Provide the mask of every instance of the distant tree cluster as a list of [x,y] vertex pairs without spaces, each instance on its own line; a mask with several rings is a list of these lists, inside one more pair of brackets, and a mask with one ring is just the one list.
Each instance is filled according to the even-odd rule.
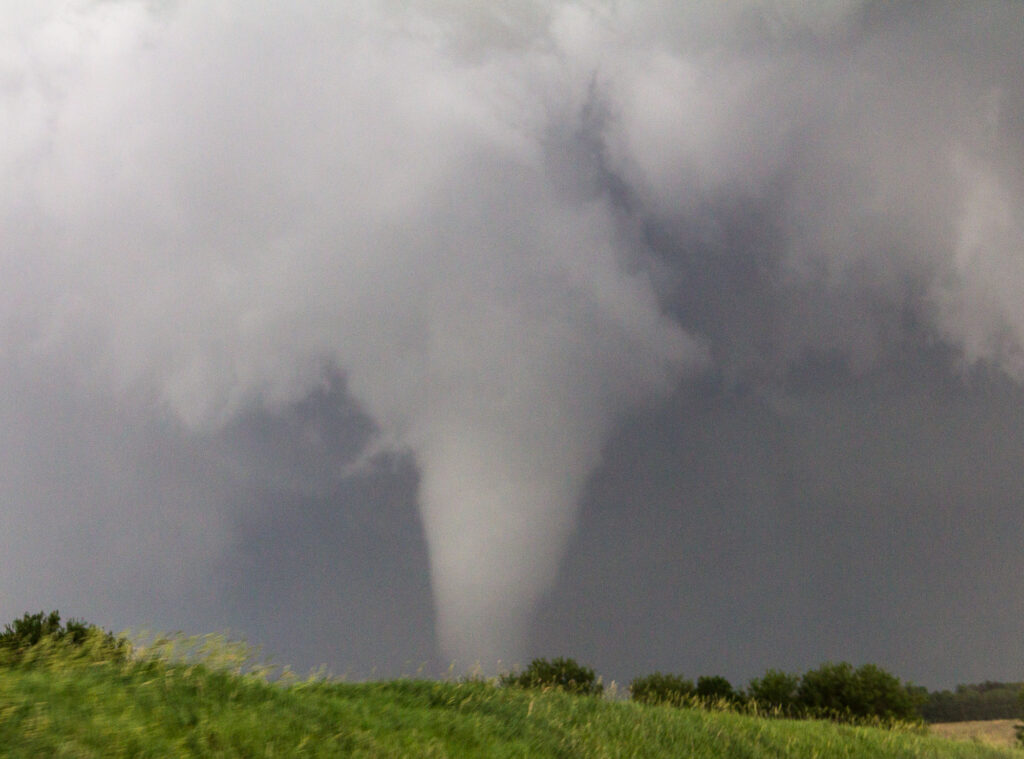
[[987,681],[977,684],[965,684],[957,685],[954,691],[944,690],[927,693],[926,698],[920,708],[922,716],[927,722],[953,722],[978,720],[1011,719],[1020,716],[1022,689],[1024,689],[1024,682],[1006,682]]
[[635,679],[630,686],[631,698],[646,703],[664,703],[686,706],[745,707],[762,713],[788,717],[828,718],[843,721],[920,721],[918,707],[922,699],[920,691],[871,663],[857,668],[844,662],[825,664],[800,676],[771,669],[762,677],[751,681],[746,691],[734,689],[724,677],[699,677],[696,684],[681,676],[658,673]]
[[[902,682],[895,676],[870,663],[856,668],[849,663],[824,663],[801,676],[772,669],[750,682],[746,690],[737,689],[723,676],[701,676],[694,681],[678,674],[655,673],[634,679],[630,685],[630,696],[635,701],[648,704],[667,704],[675,706],[749,710],[763,715],[799,718],[821,718],[852,722],[917,722],[921,720],[919,708],[927,695],[923,690]],[[507,687],[553,689],[581,695],[597,695],[603,693],[603,687],[593,670],[570,658],[536,659],[522,672],[511,672],[500,677],[500,685]]]
[[630,686],[631,699],[645,703],[665,703],[679,706],[706,705],[749,705],[763,712],[792,717],[808,716],[858,720],[923,720],[928,723],[1019,718],[1024,710],[1024,682],[987,681],[977,684],[960,684],[953,690],[932,691],[903,682],[875,665],[867,664],[855,669],[848,663],[827,663],[801,676],[770,668],[762,677],[751,680],[745,691],[733,689],[724,677],[701,677],[695,682],[680,675],[657,673],[634,679]]

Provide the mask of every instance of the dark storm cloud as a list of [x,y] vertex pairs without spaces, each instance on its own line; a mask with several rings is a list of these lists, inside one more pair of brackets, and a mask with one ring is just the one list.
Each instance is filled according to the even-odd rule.
[[[572,650],[621,682],[641,671],[719,672],[741,682],[773,666],[800,672],[825,660],[874,661],[935,688],[972,679],[997,679],[1019,670],[1021,536],[1022,391],[1002,377],[976,376],[967,384],[949,370],[956,359],[946,351],[918,347],[860,377],[830,366],[790,388],[786,402],[714,383],[626,426],[607,448],[604,465],[591,481],[576,539],[569,545],[560,579],[536,614],[531,651]],[[600,637],[578,632],[600,628]]]
[[[298,658],[365,673],[367,657],[393,669],[432,655],[491,661],[557,643],[592,654],[607,670],[721,668],[743,678],[770,664],[806,666],[823,657],[877,659],[911,676],[936,679],[992,669],[995,660],[961,650],[957,663],[929,664],[944,640],[954,647],[967,617],[986,619],[993,653],[1019,632],[1016,600],[991,613],[993,593],[977,585],[999,554],[1006,593],[1017,599],[1018,381],[1024,378],[1022,89],[1019,12],[1013,4],[745,3],[422,3],[264,5],[257,13],[234,2],[2,4],[8,30],[0,40],[3,166],[0,334],[6,428],[4,610],[74,598],[115,619],[236,627]],[[971,613],[935,609],[934,582],[956,589]],[[288,620],[306,613],[317,623],[296,639]],[[30,568],[39,552],[59,554],[42,575]]]

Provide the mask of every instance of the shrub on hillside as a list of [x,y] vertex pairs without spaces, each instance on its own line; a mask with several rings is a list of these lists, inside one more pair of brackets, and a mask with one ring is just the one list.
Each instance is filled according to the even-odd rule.
[[723,676],[700,676],[697,681],[695,692],[696,697],[706,704],[715,705],[724,703],[735,704],[742,702],[743,698],[742,694],[735,691],[730,682]]
[[49,644],[82,651],[88,650],[89,655],[103,660],[123,660],[128,654],[128,642],[82,620],[70,619],[62,624],[58,610],[47,614],[41,611],[35,614],[28,613],[6,625],[0,636],[0,662],[15,663],[31,658],[30,652],[43,645]]
[[571,658],[557,658],[550,661],[542,658],[533,660],[521,674],[509,673],[501,676],[500,681],[502,685],[525,688],[554,688],[581,695],[597,695],[603,693],[603,686],[598,680],[593,670],[580,664]]
[[630,692],[632,700],[650,704],[664,703],[680,706],[692,703],[695,692],[695,688],[692,681],[679,675],[654,673],[643,677],[634,679],[630,685]]
[[747,690],[748,697],[757,704],[759,708],[776,710],[784,716],[795,716],[799,711],[797,699],[797,693],[800,682],[800,676],[773,669],[768,669],[762,678],[756,678],[750,681]]

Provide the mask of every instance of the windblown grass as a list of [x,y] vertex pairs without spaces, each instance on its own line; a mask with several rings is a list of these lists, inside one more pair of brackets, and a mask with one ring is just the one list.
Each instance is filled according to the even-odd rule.
[[608,701],[600,698],[498,687],[489,681],[442,682],[421,680],[351,683],[287,676],[268,682],[265,668],[254,668],[243,648],[226,646],[219,640],[171,638],[137,648],[126,661],[104,661],[54,646],[22,664],[0,667],[0,754],[7,757],[566,757],[764,757],[882,759],[893,757],[975,759],[1022,756],[1016,751],[942,740],[919,731],[843,726],[825,722],[767,719],[732,713]]

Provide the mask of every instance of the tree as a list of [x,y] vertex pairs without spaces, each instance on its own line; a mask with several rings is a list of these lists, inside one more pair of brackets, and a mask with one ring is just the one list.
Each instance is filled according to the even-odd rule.
[[919,721],[920,717],[917,710],[919,697],[916,691],[891,674],[872,664],[866,664],[855,670],[848,662],[825,664],[804,674],[797,691],[798,704],[810,715],[847,720],[878,718],[886,720]]
[[920,695],[916,689],[901,682],[897,677],[873,664],[865,664],[855,671],[861,708],[868,716],[879,717],[886,720],[920,721],[918,708],[921,702]]

